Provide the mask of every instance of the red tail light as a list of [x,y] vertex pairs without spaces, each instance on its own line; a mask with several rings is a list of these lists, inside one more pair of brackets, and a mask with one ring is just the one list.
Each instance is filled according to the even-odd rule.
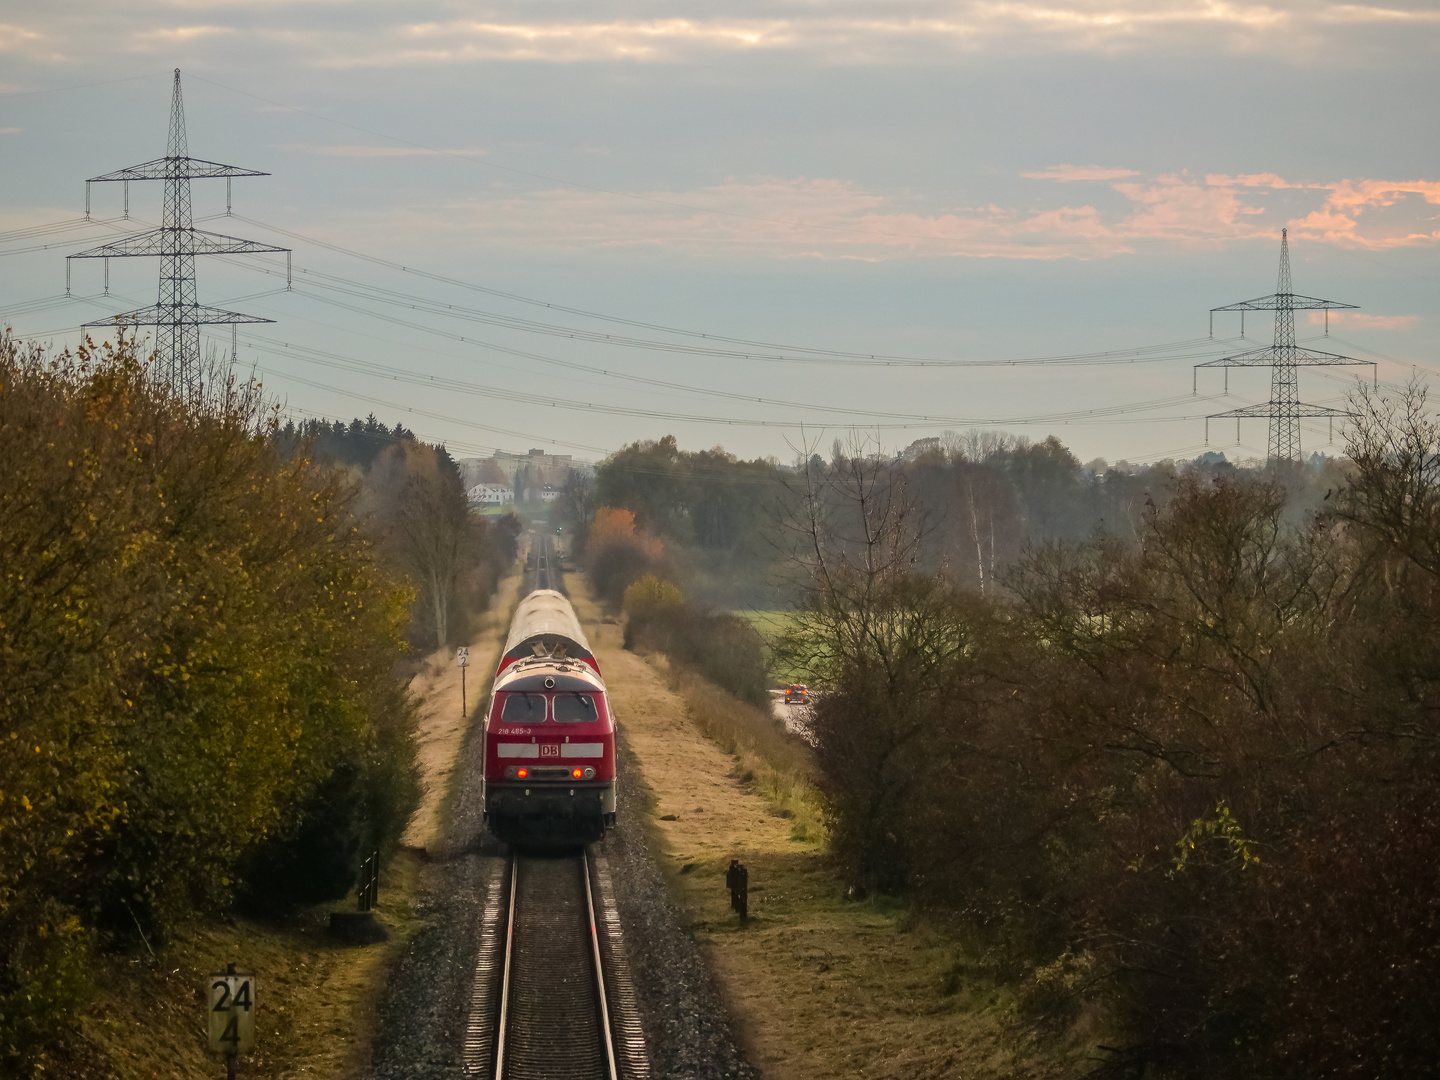
[[572,777],[578,779],[582,778],[583,774],[583,768],[577,767],[572,770]]
[[518,778],[523,779],[528,777],[529,773],[527,768],[522,767],[517,770],[516,774]]

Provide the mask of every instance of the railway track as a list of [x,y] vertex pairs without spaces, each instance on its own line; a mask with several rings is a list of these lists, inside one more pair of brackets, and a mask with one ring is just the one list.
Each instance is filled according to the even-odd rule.
[[583,850],[580,854],[547,855],[516,853],[492,871],[463,1058],[466,1075],[498,1080],[647,1080],[649,1070],[627,967],[618,939],[620,930],[603,861],[597,868]]
[[562,568],[555,554],[553,537],[543,533],[537,533],[531,546],[524,574],[523,584],[525,593],[538,589],[554,589],[566,594]]

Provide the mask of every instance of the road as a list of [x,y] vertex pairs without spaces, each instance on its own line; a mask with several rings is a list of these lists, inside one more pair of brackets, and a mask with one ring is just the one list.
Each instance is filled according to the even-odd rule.
[[812,710],[810,705],[786,704],[783,691],[772,691],[772,711],[775,716],[785,727],[787,731],[798,736],[811,745],[816,745],[816,739],[812,729]]

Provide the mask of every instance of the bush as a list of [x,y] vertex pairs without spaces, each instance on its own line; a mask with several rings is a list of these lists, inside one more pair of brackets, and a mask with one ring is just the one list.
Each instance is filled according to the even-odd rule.
[[600,507],[586,537],[584,556],[586,569],[597,596],[605,606],[613,610],[621,606],[626,588],[662,563],[664,548],[659,540],[635,529],[635,514],[627,510],[608,507]]
[[397,691],[385,710],[373,719],[366,743],[354,746],[324,782],[304,801],[293,824],[250,850],[239,873],[245,902],[253,910],[274,911],[296,904],[308,904],[341,899],[356,885],[360,865],[373,851],[387,852],[395,846],[421,796],[412,738],[414,701]]
[[624,644],[628,649],[649,649],[665,653],[673,663],[689,667],[742,701],[769,709],[768,668],[763,638],[746,620],[730,614],[707,612],[686,603],[678,587],[654,575],[645,575],[624,592],[626,617]]
[[28,918],[8,920],[0,947],[6,962],[0,969],[0,1072],[7,1076],[27,1076],[44,1067],[46,1045],[54,1042],[58,1027],[76,1023],[88,996],[86,969],[92,940],[78,918],[56,902],[46,902]]
[[653,574],[648,574],[631,584],[624,592],[624,610],[631,620],[652,618],[667,609],[678,607],[685,603],[684,595],[676,585]]

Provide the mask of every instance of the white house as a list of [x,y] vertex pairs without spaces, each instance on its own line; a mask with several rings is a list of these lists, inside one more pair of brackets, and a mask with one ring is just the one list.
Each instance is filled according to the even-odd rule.
[[506,484],[482,483],[470,488],[466,494],[471,505],[484,506],[504,505],[514,503],[514,490]]

